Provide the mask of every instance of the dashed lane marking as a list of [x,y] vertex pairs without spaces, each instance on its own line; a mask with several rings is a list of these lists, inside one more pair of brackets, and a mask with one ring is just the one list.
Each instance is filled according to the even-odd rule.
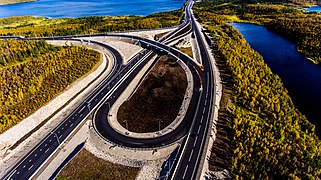
[[189,160],[189,163],[193,154],[193,150],[194,152],[193,148],[190,154],[188,162]]
[[197,136],[194,142],[193,147],[194,148],[196,144],[198,137],[199,136]]
[[28,169],[29,172],[34,165],[31,165]]
[[187,165],[184,172],[182,180],[183,179],[184,179],[186,175],[186,173],[188,169],[188,166],[190,165]]
[[201,126],[199,126],[197,133],[198,134],[199,134]]

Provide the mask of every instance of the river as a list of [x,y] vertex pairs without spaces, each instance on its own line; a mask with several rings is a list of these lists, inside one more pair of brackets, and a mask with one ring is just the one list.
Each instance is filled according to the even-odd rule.
[[60,0],[39,0],[35,2],[22,3],[7,5],[0,6],[0,17],[19,16],[42,16],[50,18],[74,17],[93,16],[109,16],[130,15],[134,15],[145,16],[153,13],[174,10],[181,8],[183,6],[184,0],[132,0],[133,1],[125,0]]
[[275,33],[268,30],[263,26],[244,23],[229,23],[242,34],[251,47],[262,55],[267,65],[271,68],[272,72],[278,74],[282,80],[283,83],[287,89],[295,105],[316,127],[316,132],[320,138],[321,132],[321,80],[321,66],[315,64],[310,61],[303,55],[297,52],[295,44]]

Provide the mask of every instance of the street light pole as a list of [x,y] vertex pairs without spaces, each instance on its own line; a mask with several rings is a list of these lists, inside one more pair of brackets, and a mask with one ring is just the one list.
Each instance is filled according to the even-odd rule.
[[161,122],[164,122],[161,120],[159,120],[159,133],[161,129]]
[[53,132],[50,133],[55,135],[53,136],[55,136],[57,140],[59,145],[60,145],[60,142],[57,134]]
[[128,121],[126,120],[122,121],[125,122],[126,126],[127,131],[128,129]]

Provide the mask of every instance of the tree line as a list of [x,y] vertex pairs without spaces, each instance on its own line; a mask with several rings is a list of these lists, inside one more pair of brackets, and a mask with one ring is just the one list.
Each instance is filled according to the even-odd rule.
[[[167,27],[171,27],[179,24],[183,16],[183,8],[175,11],[173,11],[153,14],[145,17],[135,16],[119,16],[111,17],[95,16],[91,17],[71,18],[49,19],[43,20],[43,18],[27,17],[13,17],[0,19],[0,36],[16,36],[39,37],[58,36],[73,35],[88,34],[108,32],[122,31],[138,29],[146,29]],[[34,23],[37,21],[43,21],[39,24]],[[22,22],[18,26],[15,24]]]
[[[306,117],[299,112],[295,107],[287,91],[283,85],[280,78],[271,71],[269,67],[265,64],[263,58],[249,46],[241,35],[231,26],[226,24],[230,18],[224,13],[224,8],[221,15],[214,11],[208,11],[210,6],[206,5],[198,4],[195,10],[201,21],[209,31],[214,41],[213,50],[215,56],[224,62],[223,66],[229,73],[233,81],[227,82],[229,87],[233,89],[233,96],[231,100],[233,103],[230,114],[232,118],[231,127],[231,147],[230,155],[231,159],[230,170],[235,179],[313,179],[321,177],[321,143],[315,132],[314,125],[309,122]],[[219,8],[226,5],[212,5],[213,8]],[[233,12],[231,7],[228,13]]]
[[[228,3],[216,5],[212,2],[205,2],[206,6],[200,5],[201,10],[211,12],[215,14],[225,15],[229,20],[227,21],[237,21],[254,23],[266,26],[269,29],[283,35],[297,45],[297,50],[307,56],[316,64],[321,64],[321,18],[318,13],[305,13],[300,10],[292,8],[292,5],[288,6],[281,4],[272,4],[268,3],[258,4]],[[238,19],[232,19],[233,16],[237,16]]]
[[[66,88],[73,82],[91,70],[100,59],[100,54],[95,51],[87,49],[84,47],[71,46],[61,47],[50,45],[43,41],[26,41],[0,40],[0,50],[8,52],[7,54],[2,54],[2,58],[11,61],[5,61],[0,68],[0,133],[1,133],[16,124],[47,103]],[[10,50],[7,49],[9,45]]]

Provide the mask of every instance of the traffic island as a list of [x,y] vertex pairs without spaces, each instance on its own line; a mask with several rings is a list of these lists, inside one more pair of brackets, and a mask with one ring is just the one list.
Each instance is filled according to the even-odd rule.
[[146,77],[133,95],[119,107],[117,117],[117,121],[125,128],[129,131],[139,133],[147,133],[159,131],[172,123],[175,119],[181,107],[187,86],[187,78],[184,70],[176,61],[165,56],[161,56],[155,66]]

